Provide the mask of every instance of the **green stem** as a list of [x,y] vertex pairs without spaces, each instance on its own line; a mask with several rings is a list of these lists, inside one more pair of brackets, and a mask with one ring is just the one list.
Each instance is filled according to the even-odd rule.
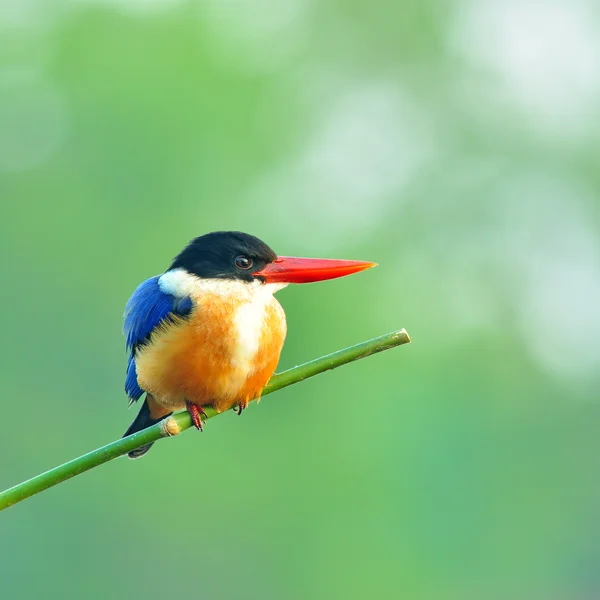
[[[0,495],[0,511],[75,476],[125,454],[141,446],[168,436],[175,435],[191,426],[190,414],[183,410],[144,430],[113,442],[52,469],[4,491]],[[323,372],[399,345],[409,343],[410,339],[406,331],[402,329],[316,359],[273,376],[263,392],[263,396]],[[206,407],[207,418],[211,418],[219,414],[211,408]]]

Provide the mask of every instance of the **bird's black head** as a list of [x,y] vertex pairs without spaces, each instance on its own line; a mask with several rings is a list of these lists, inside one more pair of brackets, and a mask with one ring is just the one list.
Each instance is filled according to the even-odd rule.
[[253,273],[259,271],[266,265],[276,260],[277,256],[271,248],[259,239],[246,233],[231,231],[222,231],[207,234],[196,238],[176,257],[171,265],[169,270],[182,268],[190,273],[203,278],[233,279],[251,282],[254,278]]

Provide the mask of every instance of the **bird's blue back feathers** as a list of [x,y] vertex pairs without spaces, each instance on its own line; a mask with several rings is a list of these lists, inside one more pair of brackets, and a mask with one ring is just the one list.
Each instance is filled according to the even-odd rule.
[[176,317],[186,317],[191,311],[194,305],[190,297],[177,297],[162,291],[159,285],[160,276],[156,276],[145,281],[136,289],[126,305],[123,330],[126,337],[126,346],[130,352],[126,376],[125,389],[130,399],[135,400],[139,399],[144,391],[138,386],[134,356],[137,347],[149,341],[153,332],[159,325]]

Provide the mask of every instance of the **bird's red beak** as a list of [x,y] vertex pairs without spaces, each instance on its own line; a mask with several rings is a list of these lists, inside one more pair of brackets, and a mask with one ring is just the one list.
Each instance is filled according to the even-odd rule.
[[262,269],[253,275],[264,278],[267,283],[308,283],[337,278],[355,273],[374,267],[377,263],[346,260],[304,258],[280,256],[273,262],[268,264]]

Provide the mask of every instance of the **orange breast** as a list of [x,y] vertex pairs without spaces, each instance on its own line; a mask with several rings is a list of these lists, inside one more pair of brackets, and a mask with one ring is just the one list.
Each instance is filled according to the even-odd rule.
[[166,325],[153,335],[152,343],[141,349],[136,357],[136,366],[139,384],[145,391],[150,392],[158,403],[172,410],[184,409],[186,400],[201,405],[212,405],[221,412],[237,404],[245,405],[248,401],[259,397],[277,365],[286,333],[285,316],[281,307],[273,296],[241,301],[235,297],[225,297],[213,294],[205,294],[195,299],[195,307],[190,318]]

